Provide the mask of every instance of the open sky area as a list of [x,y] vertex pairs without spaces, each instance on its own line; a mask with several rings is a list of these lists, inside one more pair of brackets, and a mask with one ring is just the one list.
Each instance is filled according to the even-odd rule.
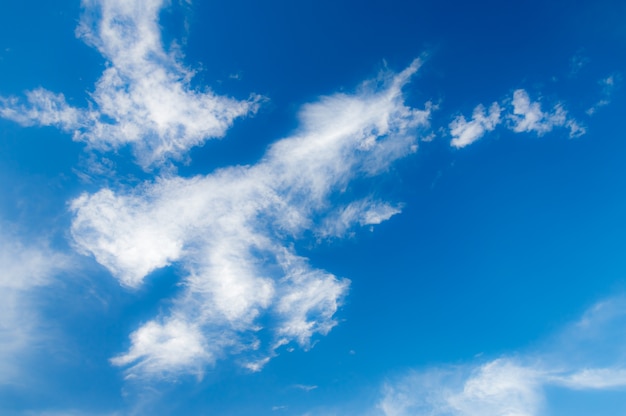
[[229,1],[149,0],[33,0],[0,3],[0,415],[88,416],[120,415],[622,416],[626,411],[626,1],[583,1],[233,0]]

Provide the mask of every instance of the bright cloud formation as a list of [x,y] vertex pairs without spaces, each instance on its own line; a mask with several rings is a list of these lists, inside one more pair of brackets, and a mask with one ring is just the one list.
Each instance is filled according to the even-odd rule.
[[[294,342],[307,349],[316,334],[327,334],[336,324],[335,314],[348,290],[351,281],[314,267],[295,251],[295,242],[310,235],[319,240],[346,236],[357,226],[373,226],[401,212],[403,205],[380,200],[369,194],[350,199],[344,193],[351,181],[384,173],[394,161],[416,151],[419,133],[429,140],[430,104],[419,110],[405,106],[402,90],[422,63],[417,59],[401,73],[384,73],[377,79],[365,82],[354,94],[337,93],[302,107],[299,129],[289,137],[276,141],[256,165],[234,166],[191,178],[163,175],[135,187],[123,185],[80,196],[69,204],[73,218],[71,234],[76,249],[100,263],[126,288],[138,288],[153,271],[176,264],[183,271],[182,288],[169,309],[131,333],[129,350],[111,359],[112,364],[126,367],[129,376],[166,376],[184,373],[201,374],[206,365],[232,354],[249,370],[259,371],[281,346]],[[0,96],[0,116],[25,125],[55,126],[92,148],[105,151],[131,145],[138,164],[148,171],[184,157],[191,148],[224,135],[235,119],[256,112],[261,98],[254,96],[242,101],[189,87],[193,72],[183,66],[176,48],[168,51],[162,43],[158,19],[165,1],[83,0],[83,13],[76,35],[100,52],[108,64],[90,96],[88,109],[69,106],[64,96],[41,88],[27,92],[24,99]],[[532,132],[540,136],[557,127],[568,128],[572,138],[585,132],[560,103],[547,112],[521,88],[510,98],[487,108],[478,104],[469,120],[460,114],[448,125],[453,147],[464,148],[502,124],[515,133]],[[516,409],[511,393],[525,403],[532,398],[541,373],[503,359],[479,370],[480,375],[463,391],[482,396],[510,397],[511,414],[526,414]],[[490,391],[480,379],[503,381],[512,371],[517,379],[504,390]],[[458,395],[451,400],[463,408],[466,399]]]
[[[321,238],[341,235],[355,225],[378,224],[399,212],[400,208],[368,197],[341,205],[342,194],[351,180],[383,173],[392,162],[415,151],[418,130],[427,128],[430,114],[429,105],[423,111],[404,106],[402,88],[421,65],[418,59],[399,74],[385,73],[375,82],[365,82],[355,94],[335,94],[305,106],[300,113],[301,126],[293,136],[275,142],[257,165],[231,167],[203,176],[188,178],[173,177],[161,178],[133,189],[104,189],[94,194],[84,194],[70,204],[75,216],[72,226],[72,235],[79,250],[92,256],[127,287],[139,287],[150,272],[174,263],[184,267],[183,290],[168,313],[145,324],[131,335],[132,346],[128,352],[113,359],[113,364],[130,366],[129,374],[168,374],[182,371],[197,372],[225,354],[248,351],[241,364],[253,370],[259,369],[280,346],[293,341],[307,349],[314,334],[326,334],[336,323],[334,315],[348,289],[349,281],[312,267],[307,260],[296,253],[291,242],[309,232]],[[260,316],[266,323],[264,329],[258,323]],[[267,339],[268,345],[260,345],[260,338]]]
[[528,94],[525,90],[519,89],[514,92],[512,102],[513,108],[513,112],[509,115],[509,119],[512,123],[510,128],[516,133],[523,132],[532,132],[541,135],[551,131],[556,127],[564,127],[568,129],[570,137],[576,137],[585,133],[585,129],[579,125],[576,121],[568,117],[567,113],[563,108],[562,104],[557,104],[551,113],[542,112],[540,102],[532,102]]
[[569,138],[578,137],[585,134],[585,128],[568,114],[561,103],[555,105],[552,112],[546,112],[542,111],[540,102],[531,100],[527,92],[523,89],[514,90],[512,99],[508,100],[501,104],[494,102],[487,112],[482,104],[475,107],[471,119],[467,120],[463,115],[457,116],[449,125],[449,133],[452,137],[450,145],[456,148],[463,148],[482,138],[485,134],[494,130],[502,121],[507,121],[506,127],[514,133],[534,133],[541,136],[558,127],[569,129]]
[[482,137],[486,132],[493,131],[497,125],[501,122],[500,115],[502,111],[498,103],[493,103],[489,109],[489,113],[486,114],[484,106],[478,105],[474,110],[471,121],[467,121],[464,116],[460,115],[451,122],[449,126],[451,135],[453,138],[451,142],[451,146],[458,148],[464,147],[474,142]]
[[393,382],[386,384],[383,390],[383,398],[377,407],[386,416],[425,415],[470,416],[536,416],[548,413],[552,407],[547,388],[587,391],[626,390],[626,339],[622,330],[626,316],[626,300],[618,297],[597,304],[586,313],[581,320],[571,325],[537,351],[525,354],[506,356],[480,364],[445,367],[412,372]]
[[95,86],[89,108],[74,108],[67,103],[63,94],[56,94],[41,88],[26,93],[25,100],[14,97],[0,97],[0,116],[25,125],[55,126],[73,134],[74,140],[82,141],[99,150],[110,150],[131,144],[138,162],[145,169],[166,163],[170,158],[179,159],[192,147],[200,145],[208,139],[222,137],[235,119],[256,111],[260,97],[252,95],[249,99],[241,101],[217,95],[208,90],[199,91],[191,88],[189,82],[194,73],[182,65],[175,49],[169,52],[164,49],[158,23],[159,12],[166,2],[161,0],[139,2],[118,0],[83,0],[84,11],[76,35],[100,52],[107,62],[107,67]]

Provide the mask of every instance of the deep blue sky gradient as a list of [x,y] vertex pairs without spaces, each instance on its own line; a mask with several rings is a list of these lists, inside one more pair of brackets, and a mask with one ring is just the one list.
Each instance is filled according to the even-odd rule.
[[[626,57],[626,4],[620,1],[435,2],[385,1],[235,1],[169,5],[161,14],[164,43],[178,42],[185,65],[198,71],[191,85],[242,99],[255,92],[267,98],[256,115],[236,121],[224,138],[190,150],[188,164],[178,164],[178,174],[188,177],[231,165],[257,163],[270,143],[289,135],[298,126],[297,113],[301,105],[337,91],[350,91],[385,67],[398,72],[423,53],[427,55],[423,68],[405,89],[408,105],[421,106],[427,99],[439,104],[431,122],[437,137],[397,163],[385,175],[352,185],[346,192],[361,195],[368,192],[404,205],[402,213],[377,226],[358,228],[352,237],[319,242],[310,236],[294,244],[314,266],[351,279],[351,290],[337,314],[339,325],[307,351],[282,352],[259,373],[249,374],[227,358],[207,370],[203,380],[184,375],[176,383],[156,381],[148,386],[125,380],[123,372],[107,361],[129,347],[128,334],[168,306],[181,272],[175,265],[154,273],[137,292],[123,288],[91,258],[78,256],[80,267],[37,296],[54,336],[35,347],[35,353],[23,363],[24,385],[0,387],[0,414],[26,414],[75,409],[86,413],[251,415],[277,414],[328,414],[338,406],[375,406],[380,383],[406,369],[472,361],[477,354],[492,358],[531,346],[577,318],[598,300],[624,291],[626,271],[626,139],[624,90],[620,88]],[[4,222],[15,224],[26,241],[45,237],[56,250],[72,253],[68,202],[82,193],[98,191],[102,183],[83,183],[77,174],[89,161],[82,144],[52,127],[27,128],[0,118],[0,213]],[[5,2],[0,8],[0,96],[19,95],[38,86],[64,94],[70,104],[84,107],[105,64],[103,58],[73,35],[81,11],[78,1]],[[476,105],[505,99],[520,87],[549,106],[562,100],[570,114],[587,126],[587,134],[570,140],[563,129],[539,137],[532,133],[516,134],[501,127],[465,149],[450,148],[446,127],[459,113],[469,116]],[[554,396],[566,414],[614,415],[626,407],[624,398],[585,398],[568,391]],[[127,184],[151,177],[129,161],[128,148],[113,155]],[[603,98],[601,80],[613,74],[617,84],[609,104],[590,117],[584,111]],[[577,59],[585,62],[578,71],[572,69]],[[308,392],[296,385],[318,386]]]

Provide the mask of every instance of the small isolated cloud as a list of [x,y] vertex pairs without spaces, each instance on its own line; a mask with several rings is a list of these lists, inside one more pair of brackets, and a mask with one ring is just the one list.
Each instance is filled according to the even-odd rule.
[[316,385],[309,385],[297,384],[293,386],[294,388],[308,392],[314,390],[318,388],[318,386]]
[[[212,361],[216,358],[213,357],[200,330],[197,326],[180,319],[173,318],[162,324],[152,321],[143,326],[131,335],[132,349],[126,354],[112,359],[111,361],[114,365],[123,366],[140,361],[136,368],[146,373],[181,371],[202,375],[202,365],[207,361]],[[148,356],[150,359],[140,360]]]
[[527,92],[523,89],[519,89],[514,92],[512,101],[513,113],[508,115],[511,130],[517,133],[524,132],[533,132],[540,136],[551,131],[556,127],[564,127],[569,129],[570,133],[570,137],[579,137],[585,133],[585,129],[577,122],[573,119],[569,117],[562,104],[558,104],[554,106],[553,111],[548,113],[541,110],[541,104],[537,101],[531,101]]
[[301,126],[292,136],[275,142],[256,165],[225,168],[208,175],[190,178],[164,177],[133,189],[104,189],[94,194],[84,194],[71,203],[74,216],[71,232],[77,248],[103,265],[126,287],[139,287],[150,272],[173,263],[179,264],[185,271],[181,292],[169,312],[149,321],[132,334],[130,351],[113,358],[113,364],[128,366],[129,375],[165,375],[183,372],[198,373],[206,365],[227,354],[238,355],[243,366],[253,371],[259,371],[280,346],[293,342],[308,349],[315,334],[327,334],[336,324],[334,316],[349,287],[349,281],[313,267],[295,252],[292,242],[309,232],[316,236],[339,236],[352,226],[378,224],[400,211],[400,207],[367,197],[338,209],[333,207],[352,179],[379,174],[388,169],[391,163],[415,150],[418,129],[428,126],[430,107],[420,110],[405,107],[402,89],[421,64],[418,59],[399,74],[385,73],[377,80],[364,83],[355,94],[335,94],[303,107],[300,113]]
[[356,223],[362,226],[379,224],[397,214],[401,212],[402,208],[399,204],[395,206],[387,203],[366,198],[336,209],[333,213],[329,214],[321,227],[317,232],[320,237],[343,237]]
[[540,102],[531,100],[527,92],[521,88],[514,92],[512,99],[506,100],[503,104],[494,101],[487,112],[482,103],[475,107],[471,119],[467,120],[462,114],[458,116],[448,125],[449,133],[452,138],[450,145],[456,148],[463,148],[482,138],[485,134],[494,130],[503,120],[507,120],[507,128],[516,133],[532,132],[540,136],[550,132],[557,127],[569,129],[570,138],[582,136],[586,131],[584,127],[569,115],[561,103],[556,104],[551,112],[542,111]]
[[570,76],[576,76],[585,65],[589,64],[590,60],[588,57],[583,54],[583,51],[578,51],[570,60]]
[[138,163],[145,168],[161,165],[171,158],[180,159],[190,148],[200,145],[208,139],[222,137],[236,118],[256,112],[261,97],[254,96],[242,101],[217,95],[209,90],[196,90],[189,86],[194,73],[182,65],[176,47],[169,52],[163,47],[158,20],[160,11],[167,2],[163,0],[83,0],[83,14],[76,32],[79,37],[99,51],[107,61],[106,69],[96,84],[88,108],[76,108],[69,105],[62,94],[56,94],[44,89],[37,89],[26,93],[25,99],[0,97],[0,116],[25,125],[53,126],[73,134],[74,140],[83,141],[95,149],[108,150],[128,145],[133,147]]
[[51,249],[44,243],[25,244],[6,224],[0,224],[2,231],[0,237],[0,384],[19,382],[19,357],[37,345],[41,334],[40,322],[33,296],[35,291],[50,284],[54,276],[67,267],[68,259],[63,255],[58,253]]
[[616,74],[614,74],[602,79],[598,83],[601,88],[601,99],[586,111],[587,115],[591,116],[595,114],[599,109],[609,104],[610,104],[615,88],[617,88],[618,81],[620,77]]
[[598,304],[589,310],[581,320],[568,327],[538,350],[524,354],[505,356],[491,361],[474,364],[435,368],[424,371],[413,371],[384,386],[382,399],[377,407],[384,416],[422,415],[471,416],[537,416],[552,408],[558,409],[546,391],[548,387],[572,390],[587,391],[626,390],[626,337],[622,329],[626,321],[626,298],[618,297]]
[[502,111],[498,103],[495,102],[490,106],[488,114],[487,114],[483,105],[478,105],[474,110],[471,120],[467,121],[464,116],[461,115],[455,118],[449,125],[450,133],[453,138],[451,142],[451,146],[458,148],[464,147],[474,142],[482,137],[487,132],[493,131],[497,125],[501,122],[500,115]]

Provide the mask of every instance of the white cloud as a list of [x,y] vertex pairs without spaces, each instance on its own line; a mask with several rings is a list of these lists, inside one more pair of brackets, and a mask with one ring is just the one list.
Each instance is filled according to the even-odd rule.
[[56,126],[65,131],[70,131],[76,128],[81,122],[84,115],[80,110],[70,107],[67,103],[63,94],[56,94],[40,88],[26,93],[28,105],[24,105],[16,97],[6,98],[0,97],[0,116],[4,118],[10,119],[26,126],[37,125],[52,126]]
[[597,389],[608,389],[613,388],[626,387],[626,369],[622,368],[594,368],[590,369],[585,369],[568,375],[553,377],[554,383],[562,385],[574,390]]
[[159,12],[166,2],[162,0],[137,1],[125,0],[83,0],[84,11],[76,34],[100,52],[107,61],[107,67],[90,95],[90,107],[80,109],[69,106],[63,95],[39,89],[26,93],[26,103],[16,98],[0,98],[0,116],[13,120],[24,125],[51,125],[73,134],[75,140],[83,141],[96,149],[105,150],[115,149],[128,144],[132,145],[139,164],[145,168],[165,163],[170,158],[179,159],[191,148],[199,145],[208,139],[222,137],[234,119],[256,111],[260,97],[253,96],[243,101],[217,95],[207,89],[202,91],[191,88],[189,83],[194,74],[182,65],[176,47],[169,52],[163,47],[158,22]]
[[541,110],[541,104],[537,101],[531,101],[527,91],[518,88],[514,93],[509,106],[502,105],[497,102],[492,103],[487,114],[484,106],[480,104],[476,106],[469,121],[462,115],[457,116],[448,126],[452,138],[450,145],[456,148],[463,148],[482,138],[485,134],[494,130],[504,120],[508,120],[507,128],[516,133],[533,132],[540,136],[549,132],[558,127],[569,129],[569,136],[573,138],[585,134],[586,130],[579,122],[569,116],[561,103],[555,105],[552,112],[545,112]]
[[[355,225],[378,224],[400,211],[398,207],[366,197],[337,210],[332,207],[345,196],[343,192],[351,180],[384,172],[393,161],[415,151],[417,129],[428,126],[430,111],[405,107],[401,90],[421,64],[418,60],[400,74],[385,73],[377,80],[364,83],[355,94],[336,94],[304,106],[300,114],[301,126],[293,136],[275,142],[258,164],[223,169],[208,175],[190,178],[166,177],[133,189],[103,190],[91,195],[85,194],[73,201],[72,235],[78,249],[93,256],[125,286],[138,287],[149,272],[176,262],[186,271],[182,291],[168,314],[147,323],[131,335],[132,346],[128,352],[113,359],[113,364],[130,365],[129,375],[156,375],[191,371],[226,354],[238,354],[246,368],[258,371],[279,347],[293,341],[308,349],[314,334],[327,334],[336,324],[334,316],[348,289],[349,281],[312,267],[305,258],[298,256],[290,242],[310,231],[316,236],[339,235]],[[188,340],[193,347],[179,355],[180,340]]]
[[542,399],[539,391],[538,374],[533,370],[520,365],[513,360],[499,359],[474,368],[466,367],[453,367],[445,369],[437,369],[421,373],[412,373],[392,385],[388,384],[384,389],[384,398],[379,404],[379,409],[387,416],[422,415],[473,416],[533,416],[541,406]]
[[143,326],[131,335],[132,345],[131,349],[127,354],[111,359],[112,363],[116,365],[126,365],[138,361],[137,369],[149,373],[166,373],[176,369],[202,375],[203,367],[207,361],[211,363],[214,359],[199,328],[182,320],[173,318],[163,324],[152,321]]
[[580,321],[568,327],[537,350],[522,354],[512,355],[481,363],[411,372],[384,386],[382,399],[377,408],[386,416],[420,415],[473,416],[534,416],[545,414],[546,409],[558,409],[557,404],[550,402],[546,389],[552,387],[576,390],[605,390],[626,389],[626,368],[624,360],[626,356],[626,336],[622,335],[626,312],[626,302],[624,298],[613,298],[590,309]]
[[609,104],[610,104],[613,93],[616,87],[617,87],[617,83],[620,78],[618,74],[614,74],[602,79],[598,82],[601,87],[602,98],[596,103],[586,111],[587,115],[591,116],[597,112],[601,108]]
[[42,331],[36,305],[32,296],[36,290],[50,284],[53,277],[67,266],[68,258],[50,249],[43,243],[24,244],[6,224],[0,224],[2,231],[0,236],[0,384],[19,382],[19,357],[31,350],[38,342]]
[[311,385],[297,384],[293,386],[294,388],[309,392],[310,391],[317,389],[319,387],[316,385]]
[[482,137],[487,132],[493,131],[497,125],[501,122],[500,115],[502,111],[498,103],[494,102],[489,109],[489,113],[486,114],[484,106],[478,105],[474,110],[471,121],[468,121],[461,115],[457,117],[451,122],[449,126],[452,137],[451,146],[458,148],[464,147],[474,142]]
[[570,129],[570,137],[577,137],[583,135],[585,131],[584,127],[580,126],[574,119],[570,118],[561,104],[555,105],[551,113],[542,112],[540,103],[536,101],[531,101],[527,92],[523,89],[519,89],[514,92],[512,101],[513,111],[508,117],[511,122],[510,128],[516,133],[525,132],[533,132],[539,135],[542,135],[551,131],[556,127],[564,127]]
[[394,206],[384,202],[374,201],[370,198],[365,199],[353,202],[343,207],[336,209],[333,213],[328,215],[318,233],[319,237],[343,237],[346,233],[354,224],[358,224],[362,226],[379,224],[397,214],[401,212],[401,206]]

